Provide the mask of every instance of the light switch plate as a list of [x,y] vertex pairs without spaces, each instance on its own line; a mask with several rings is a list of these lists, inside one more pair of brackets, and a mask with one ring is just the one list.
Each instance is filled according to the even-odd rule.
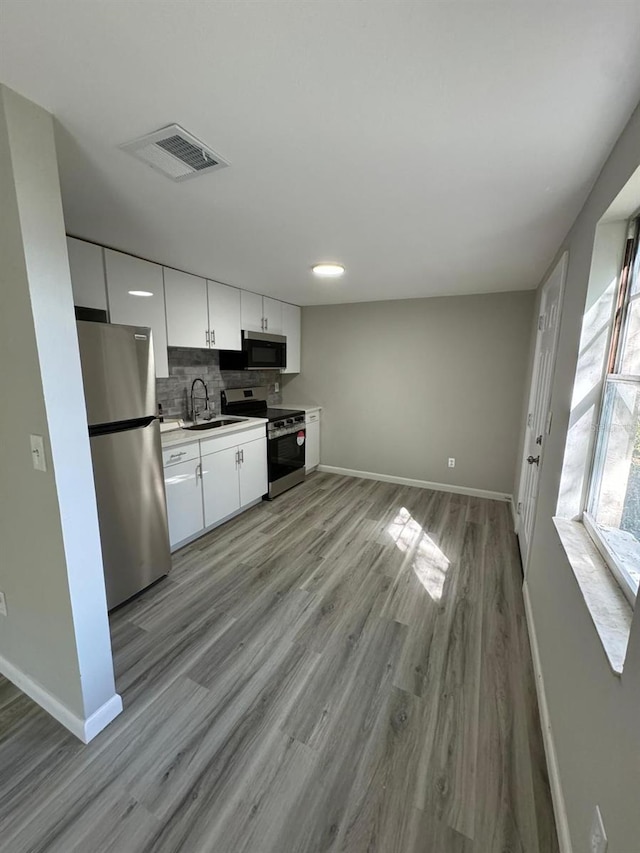
[[600,810],[598,806],[596,806],[592,823],[590,838],[590,853],[606,853],[608,846],[608,841],[606,835]]
[[40,471],[46,472],[47,471],[43,437],[38,435],[31,434],[30,439],[32,459],[34,469]]

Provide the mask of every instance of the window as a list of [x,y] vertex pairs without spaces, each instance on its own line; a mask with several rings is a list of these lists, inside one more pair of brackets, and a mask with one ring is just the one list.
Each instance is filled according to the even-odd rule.
[[611,342],[588,501],[583,517],[585,526],[632,604],[636,601],[640,579],[640,250],[640,217],[631,223],[619,285]]

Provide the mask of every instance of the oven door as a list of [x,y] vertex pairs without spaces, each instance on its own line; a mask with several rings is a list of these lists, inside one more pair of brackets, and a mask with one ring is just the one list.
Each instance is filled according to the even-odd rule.
[[301,426],[287,433],[268,438],[268,462],[269,498],[273,497],[305,480],[305,455],[306,433],[303,424]]
[[243,342],[243,350],[245,358],[247,369],[282,369],[286,367],[286,337],[256,333],[246,332]]

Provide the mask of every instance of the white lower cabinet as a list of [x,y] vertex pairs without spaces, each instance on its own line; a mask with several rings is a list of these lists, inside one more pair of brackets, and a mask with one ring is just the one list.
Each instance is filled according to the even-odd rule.
[[264,423],[240,432],[233,432],[180,445],[168,445],[163,450],[164,476],[170,539],[172,550],[214,525],[260,499],[268,491],[266,429]]
[[305,470],[308,472],[316,468],[320,463],[320,409],[306,411],[305,422],[306,435],[305,454]]
[[267,457],[266,436],[261,439],[245,443],[239,448],[240,454],[239,476],[240,494],[240,506],[245,506],[261,498],[268,491]]
[[[200,458],[197,443],[194,452],[188,452],[183,448],[177,449],[173,454],[174,458],[180,458],[180,454],[192,457],[185,461],[170,462],[164,469],[164,477],[166,496],[170,543],[172,547],[196,534],[204,528],[202,492],[200,473]],[[191,446],[186,446],[191,451]]]
[[202,453],[202,474],[205,526],[208,527],[262,497],[268,491],[266,451],[266,435],[259,438],[219,450],[215,450],[215,442],[211,448],[214,452],[208,452],[203,446]]
[[241,506],[240,499],[238,464],[238,447],[233,447],[205,455],[202,457],[203,475],[202,479],[203,489],[205,527],[209,526],[238,510]]

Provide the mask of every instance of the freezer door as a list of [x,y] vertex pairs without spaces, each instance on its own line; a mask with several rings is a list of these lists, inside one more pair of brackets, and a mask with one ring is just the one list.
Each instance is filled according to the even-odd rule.
[[90,437],[108,606],[110,610],[170,571],[171,565],[162,463],[159,423],[154,421],[145,427]]
[[84,321],[77,321],[77,327],[88,421],[89,426],[136,419],[156,414],[155,371],[150,328],[145,328]]

